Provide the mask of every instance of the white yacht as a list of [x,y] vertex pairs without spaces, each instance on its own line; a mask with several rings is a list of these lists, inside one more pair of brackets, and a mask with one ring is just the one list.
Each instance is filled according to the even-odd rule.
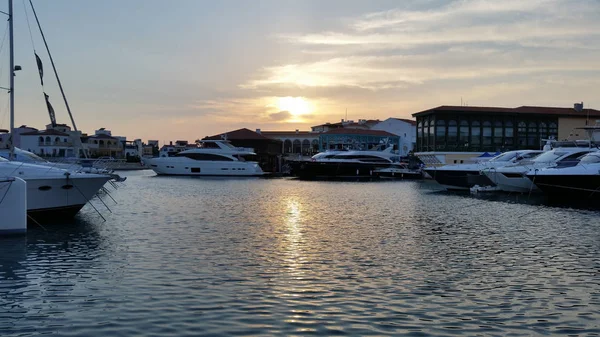
[[548,151],[529,161],[520,162],[520,163],[497,168],[488,168],[482,171],[485,176],[496,186],[498,191],[527,193],[531,191],[539,191],[537,187],[527,178],[527,174],[533,171],[549,167],[564,167],[577,165],[579,158],[590,152],[597,151],[597,149],[591,148],[569,147],[562,147]]
[[27,214],[36,221],[41,222],[56,221],[73,217],[104,185],[112,177],[107,175],[88,173],[79,173],[51,167],[12,161],[0,157],[0,176],[13,176],[25,180],[27,184]]
[[527,177],[540,189],[548,196],[554,198],[585,200],[590,199],[600,199],[600,151],[595,151],[588,154],[581,158],[577,165],[569,167],[560,167],[546,168],[532,171],[527,173]]
[[467,190],[476,185],[483,186],[494,186],[493,182],[489,180],[486,176],[482,175],[481,171],[485,169],[495,169],[520,162],[524,160],[528,160],[537,156],[544,151],[538,150],[519,150],[515,151],[509,151],[501,154],[487,161],[474,163],[444,165],[440,167],[428,167],[423,170],[444,187],[449,190]]
[[260,176],[265,174],[259,165],[257,156],[252,149],[235,147],[225,140],[200,140],[197,148],[179,152],[173,156],[162,156],[148,160],[151,169],[159,175],[213,176]]

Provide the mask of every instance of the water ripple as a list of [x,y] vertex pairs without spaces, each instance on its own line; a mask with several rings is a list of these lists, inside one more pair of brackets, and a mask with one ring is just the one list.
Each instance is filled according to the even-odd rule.
[[52,334],[63,336],[332,335],[401,335],[416,336],[479,335],[600,335],[600,249],[598,211],[555,207],[495,198],[487,200],[433,191],[422,182],[353,183],[308,182],[283,179],[218,179],[158,178],[147,172],[130,173],[127,186],[112,193],[117,202],[104,224],[88,207],[74,224],[30,231],[26,238],[0,239],[0,329],[2,336],[30,336]]

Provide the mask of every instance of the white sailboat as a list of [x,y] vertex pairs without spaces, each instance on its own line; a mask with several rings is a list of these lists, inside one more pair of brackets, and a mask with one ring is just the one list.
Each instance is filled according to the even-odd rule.
[[[0,177],[19,177],[27,182],[27,210],[29,217],[38,222],[58,221],[67,218],[72,218],[112,177],[108,175],[74,172],[57,168],[0,159]],[[8,0],[8,13],[3,13],[9,16],[10,80],[10,85],[8,89],[10,93],[10,122],[11,136],[8,141],[12,150],[12,136],[14,132],[14,72],[22,68],[14,65],[13,30],[13,1]],[[13,159],[13,153],[9,157]]]

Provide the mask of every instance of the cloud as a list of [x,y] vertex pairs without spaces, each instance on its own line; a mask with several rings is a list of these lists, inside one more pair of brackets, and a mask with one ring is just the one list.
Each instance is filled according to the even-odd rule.
[[333,88],[337,91],[360,89],[369,91],[400,92],[417,87],[427,86],[436,81],[496,78],[500,83],[511,82],[506,78],[512,76],[542,74],[588,73],[600,71],[599,56],[600,24],[595,15],[600,9],[600,4],[593,0],[536,0],[526,1],[460,0],[441,6],[424,9],[399,8],[364,14],[349,20],[345,28],[334,31],[303,33],[290,33],[278,35],[279,41],[304,53],[306,57],[298,62],[271,65],[258,70],[253,79],[241,84],[240,88],[268,94],[273,94],[295,87],[300,93],[289,93],[296,96],[313,88]]
[[274,113],[269,114],[269,116],[272,120],[279,121],[283,121],[289,119],[294,116],[288,111],[284,111],[281,111]]

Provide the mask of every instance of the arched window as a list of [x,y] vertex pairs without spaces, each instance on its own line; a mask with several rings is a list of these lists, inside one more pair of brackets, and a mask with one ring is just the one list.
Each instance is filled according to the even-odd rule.
[[508,120],[505,124],[504,133],[505,133],[504,144],[508,145],[509,146],[513,145],[514,139],[514,132],[513,123],[509,121]]
[[313,139],[312,142],[312,147],[313,153],[315,153],[319,152],[319,141],[317,139]]
[[492,131],[491,122],[487,121],[484,121],[482,125],[483,146],[491,145],[492,143]]
[[457,140],[458,140],[457,136],[458,136],[457,122],[454,120],[449,120],[448,123],[447,139],[447,143],[452,144],[456,144]]
[[292,142],[288,139],[287,138],[284,142],[284,153],[291,153],[292,151]]
[[55,137],[54,142],[56,143],[60,143],[60,138],[59,137]]
[[495,121],[494,124],[494,142],[493,140],[494,145],[500,146],[504,143],[502,142],[503,138],[503,126],[501,121]]
[[480,125],[479,121],[473,121],[471,124],[471,144],[472,144],[476,147],[478,147],[481,143],[481,138],[480,140],[481,132]]
[[51,142],[51,138],[48,136],[45,137],[45,142],[48,144],[52,143]]
[[41,135],[38,140],[39,140],[40,143],[43,143],[44,141],[44,139]]
[[446,134],[446,124],[444,120],[438,120],[436,123],[435,134],[438,141],[444,141],[444,138]]
[[311,144],[309,140],[305,139],[302,142],[302,153],[305,154],[310,154],[311,150]]
[[297,139],[293,141],[293,153],[301,153],[301,142]]

